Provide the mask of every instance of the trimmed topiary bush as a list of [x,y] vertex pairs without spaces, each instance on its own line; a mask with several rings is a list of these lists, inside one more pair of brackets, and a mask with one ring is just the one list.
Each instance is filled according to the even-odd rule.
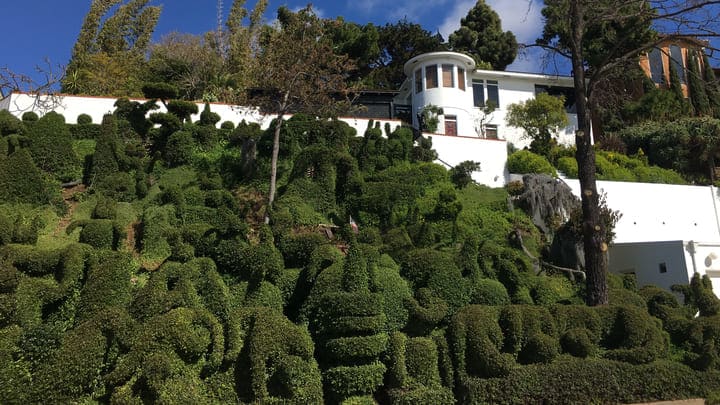
[[560,344],[564,352],[576,357],[584,358],[592,356],[597,352],[597,347],[594,342],[592,332],[585,328],[572,328],[563,333],[560,339]]
[[[112,220],[96,219],[98,220],[88,220],[78,224],[82,229],[80,233],[80,243],[86,243],[98,249],[114,249],[118,247],[119,237],[116,231],[115,226]],[[72,225],[66,229],[71,232],[74,227]]]
[[[7,110],[0,110],[0,136],[4,136],[14,134],[19,134],[22,129],[22,122],[19,120]],[[23,119],[25,115],[32,112],[27,112],[23,114]],[[37,120],[37,116],[35,113],[35,120]]]
[[78,116],[76,122],[80,125],[84,125],[91,124],[92,122],[92,117],[89,115],[84,113],[79,115]]
[[49,112],[36,122],[26,125],[26,135],[31,141],[29,150],[39,168],[61,181],[70,181],[80,179],[82,174],[82,170],[75,157],[71,142],[71,135],[62,116],[53,112]]
[[493,279],[476,279],[472,286],[472,293],[471,302],[472,304],[501,306],[510,304],[510,298],[504,285],[498,281]]
[[511,173],[524,174],[535,173],[546,174],[553,176],[557,176],[555,169],[545,157],[533,153],[527,150],[520,150],[508,156],[508,169]]
[[34,112],[30,111],[28,111],[22,114],[22,121],[25,122],[35,122],[39,120],[39,116]]
[[52,188],[43,174],[34,163],[32,157],[27,149],[19,149],[6,158],[0,160],[0,200],[7,203],[47,204],[55,195],[59,195],[59,191]]
[[371,394],[382,385],[384,375],[386,368],[384,364],[380,362],[375,362],[370,364],[351,366],[343,366],[335,367],[323,372],[323,379],[325,383],[336,398],[346,398],[357,395],[367,395]]
[[550,364],[535,364],[513,369],[509,374],[502,378],[462,378],[458,392],[464,403],[516,404],[521,403],[585,403],[589,400],[602,403],[639,403],[703,397],[720,386],[720,372],[701,373],[675,362],[658,361],[645,365],[636,366],[631,364],[603,359],[590,358],[580,359],[568,356],[562,356]]
[[536,333],[527,338],[523,348],[518,356],[518,360],[523,364],[542,363],[550,363],[559,355],[560,347],[557,338],[540,333]]
[[176,131],[167,140],[164,151],[164,158],[169,167],[175,167],[191,163],[195,144],[192,134],[187,131]]
[[126,253],[107,251],[92,256],[88,267],[87,278],[80,293],[77,315],[79,319],[90,319],[95,312],[112,307],[126,308],[132,298],[131,274],[135,271],[132,255]]

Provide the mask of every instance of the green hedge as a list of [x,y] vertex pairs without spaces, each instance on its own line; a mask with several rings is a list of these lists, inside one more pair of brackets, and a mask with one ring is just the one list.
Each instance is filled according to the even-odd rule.
[[341,337],[327,340],[324,344],[324,348],[322,352],[323,357],[327,357],[336,364],[361,364],[375,359],[386,350],[388,343],[388,336],[385,332],[373,335]]
[[[119,239],[117,234],[115,231],[115,226],[113,220],[101,219],[97,219],[95,220],[91,220],[83,221],[79,241],[82,243],[86,243],[98,249],[114,249],[118,247]],[[68,229],[72,229],[70,226]]]
[[27,135],[31,140],[30,151],[37,166],[60,181],[70,181],[80,179],[82,174],[82,170],[75,157],[71,142],[71,135],[65,124],[64,118],[57,113],[49,112],[36,122],[26,123]]
[[330,392],[331,398],[336,400],[347,398],[351,396],[372,394],[376,389],[382,385],[386,368],[384,364],[376,361],[375,363],[356,366],[344,366],[332,368],[323,373],[323,379]]
[[101,129],[101,125],[97,124],[87,123],[83,124],[79,123],[74,125],[70,124],[67,125],[72,138],[76,140],[85,139],[99,139],[102,133]]
[[388,390],[389,403],[393,405],[454,405],[456,401],[452,391],[448,388],[436,386],[430,387],[420,385],[407,388]]
[[703,373],[694,371],[688,367],[674,362],[656,362],[645,365],[635,366],[627,363],[601,359],[580,359],[569,357],[562,357],[550,365],[538,364],[516,368],[503,378],[480,379],[476,378],[462,378],[458,399],[463,403],[521,404],[532,403],[554,403],[561,404],[584,403],[636,403],[704,397],[710,392],[720,388],[720,374],[716,371]]
[[407,340],[405,347],[405,362],[408,375],[417,383],[430,387],[433,386],[440,386],[441,381],[438,366],[438,352],[436,344],[432,339],[425,337],[416,337]]
[[89,267],[86,280],[81,291],[77,314],[81,319],[86,319],[92,316],[94,312],[110,307],[126,307],[132,299],[132,286],[130,278],[135,269],[135,265],[132,256],[128,253],[106,251],[102,253],[96,253],[89,261]]
[[322,389],[320,372],[313,357],[314,349],[313,343],[306,329],[291,322],[280,313],[266,308],[242,308],[232,314],[230,320],[226,358],[235,362],[235,374],[236,390],[242,402],[283,403],[322,403]]
[[492,279],[478,279],[473,282],[471,302],[473,304],[486,305],[496,305],[498,306],[510,304],[510,298],[504,285],[499,281]]
[[553,176],[557,176],[556,170],[545,157],[533,153],[527,150],[520,150],[508,156],[508,162],[507,160],[508,170],[512,173],[523,174],[534,173],[547,174]]
[[54,188],[43,173],[36,165],[27,149],[18,149],[8,157],[0,160],[0,200],[6,203],[27,203],[36,205],[45,204],[51,201],[53,197],[59,196],[59,190]]

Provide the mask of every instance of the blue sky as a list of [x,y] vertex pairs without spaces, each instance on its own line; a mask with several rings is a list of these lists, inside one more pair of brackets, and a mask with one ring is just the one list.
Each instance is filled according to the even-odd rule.
[[[40,81],[40,76],[34,73],[36,65],[44,65],[46,57],[55,69],[68,62],[71,50],[90,5],[90,0],[24,0],[0,0],[0,18],[4,39],[0,43],[0,67],[7,67],[18,73],[30,74]],[[445,37],[459,26],[459,21],[475,3],[475,0],[393,0],[324,0],[311,2],[320,16],[330,18],[342,15],[346,20],[364,24],[370,22],[381,25],[395,22],[404,17],[421,24],[425,29],[433,32],[438,31]],[[217,24],[217,2],[213,0],[151,0],[150,4],[164,6],[155,33],[155,39],[173,31],[199,34],[214,29]],[[501,16],[504,30],[513,30],[520,41],[532,41],[541,29],[540,6],[536,0],[487,0]],[[278,7],[285,5],[293,9],[303,7],[308,1],[284,0],[270,0],[267,15],[268,21],[272,20]],[[518,60],[509,70],[538,71],[543,70],[537,62]],[[229,10],[233,0],[223,0],[224,12]],[[254,0],[248,0],[246,7],[251,8],[255,4]]]
[[[0,0],[0,26],[4,38],[0,43],[0,67],[7,67],[16,72],[33,75],[36,80],[42,80],[34,71],[36,65],[44,65],[46,57],[57,72],[69,59],[71,50],[90,5],[91,0]],[[330,18],[342,15],[346,20],[364,24],[370,22],[380,25],[396,22],[405,17],[432,32],[439,31],[445,38],[459,26],[460,21],[474,5],[476,0],[317,0],[312,2],[319,16]],[[217,25],[217,0],[151,0],[150,4],[164,6],[155,33],[155,40],[172,31],[199,34],[215,29]],[[543,21],[541,16],[542,0],[485,0],[501,17],[504,30],[513,31],[519,42],[530,43],[541,33]],[[527,72],[541,72],[569,74],[567,63],[544,62],[536,58],[520,55],[508,70]],[[270,0],[266,17],[267,21],[274,19],[277,8],[284,5],[296,10],[308,4],[308,0]],[[229,9],[233,0],[223,0],[225,14]],[[252,8],[256,0],[248,0],[246,7]]]

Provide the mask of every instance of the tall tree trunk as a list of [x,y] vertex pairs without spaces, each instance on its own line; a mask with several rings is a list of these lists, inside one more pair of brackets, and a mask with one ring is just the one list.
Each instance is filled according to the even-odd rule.
[[283,122],[283,118],[288,109],[288,106],[290,91],[285,91],[282,97],[282,101],[279,105],[277,120],[274,133],[272,154],[271,161],[271,169],[270,186],[267,206],[264,220],[265,224],[269,224],[270,220],[269,216],[275,197],[276,191],[277,169],[277,164],[279,152],[280,133]]
[[269,224],[269,214],[275,198],[276,190],[277,168],[277,164],[279,152],[279,146],[281,127],[283,123],[283,113],[279,113],[278,115],[274,133],[272,154],[271,161],[271,169],[270,184],[267,208],[265,215],[265,224]]
[[607,269],[607,252],[608,246],[605,240],[605,227],[600,218],[599,196],[597,191],[595,169],[595,155],[592,143],[591,132],[591,119],[588,104],[588,96],[591,92],[586,88],[582,46],[584,27],[584,9],[583,0],[571,0],[571,50],[578,124],[579,129],[576,134],[576,158],[578,165],[578,175],[580,183],[583,218],[583,224],[582,228],[586,276],[586,303],[592,306],[608,304]]

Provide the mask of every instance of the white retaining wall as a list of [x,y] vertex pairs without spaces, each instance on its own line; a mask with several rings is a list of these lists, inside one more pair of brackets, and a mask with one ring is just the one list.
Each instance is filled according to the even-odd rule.
[[[507,172],[506,168],[507,152],[505,141],[487,140],[474,137],[453,137],[434,134],[425,134],[433,137],[433,145],[441,160],[452,166],[466,160],[481,161],[481,171],[473,174],[473,178],[480,183],[493,187],[502,187],[507,181]],[[115,109],[114,105],[117,98],[101,97],[88,97],[65,95],[39,96],[23,93],[14,93],[0,101],[0,108],[7,110],[19,118],[27,111],[33,111],[41,116],[52,110],[63,115],[68,123],[76,123],[79,114],[87,114],[91,116],[94,123],[101,123],[103,115],[112,113]],[[275,116],[262,114],[255,108],[216,103],[210,103],[210,110],[220,115],[221,119],[218,126],[225,121],[230,121],[237,125],[242,120],[259,123],[265,130]],[[362,136],[369,125],[370,119],[350,117],[340,117],[340,119],[355,129],[358,136]],[[373,125],[379,124],[384,133],[385,124],[389,124],[391,132],[403,123],[399,120],[391,120],[373,119]],[[161,105],[157,112],[166,112],[165,107]],[[194,114],[191,119],[198,120],[200,114]],[[200,112],[204,107],[204,103],[198,103]],[[130,99],[134,101],[144,102],[144,99]]]

